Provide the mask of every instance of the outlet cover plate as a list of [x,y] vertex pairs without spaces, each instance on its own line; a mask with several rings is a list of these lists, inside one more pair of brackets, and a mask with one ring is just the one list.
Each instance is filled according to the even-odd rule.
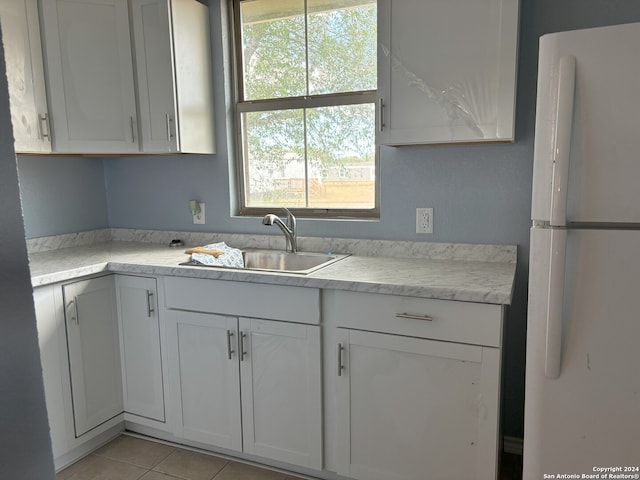
[[433,208],[416,208],[416,233],[425,234],[433,234]]
[[198,214],[194,215],[193,216],[193,224],[205,224],[205,204],[199,202],[198,204],[200,208],[200,212]]

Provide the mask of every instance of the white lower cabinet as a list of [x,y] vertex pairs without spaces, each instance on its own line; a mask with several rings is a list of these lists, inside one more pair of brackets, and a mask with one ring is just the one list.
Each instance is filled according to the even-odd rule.
[[242,450],[240,406],[240,391],[237,349],[237,318],[182,311],[169,311],[167,315],[170,374],[176,395],[174,399],[177,416],[173,433],[178,437],[214,446],[238,451]]
[[122,383],[116,301],[113,275],[68,284],[63,286],[68,349],[75,431],[77,437],[122,413],[123,409]]
[[[190,444],[284,466],[301,467],[308,473],[314,470],[360,480],[496,480],[498,472],[499,417],[503,306],[331,290],[287,286],[176,277],[153,278],[117,274],[36,288],[34,292],[46,399],[56,468],[60,468],[84,455],[124,428],[124,419],[132,429],[150,427]],[[322,346],[320,319],[322,309]]]
[[243,452],[309,468],[320,469],[322,448],[320,356],[319,326],[182,311],[171,311],[168,315],[168,338],[177,412],[175,436],[217,447]]
[[124,275],[115,275],[115,280],[121,350],[124,402],[124,413],[136,416],[135,420],[144,422],[144,418],[159,423],[165,422],[165,413],[163,367],[161,341],[160,316],[158,306],[157,282],[155,278]]
[[113,274],[71,283],[41,286],[34,289],[34,297],[45,394],[55,466],[60,469],[89,453],[124,428],[122,409],[122,393],[116,310],[116,301]]
[[320,326],[244,318],[239,318],[240,346],[239,350],[242,399],[243,450],[247,453],[315,469],[322,469],[322,448]]
[[66,409],[70,402],[64,402],[69,385],[69,377],[68,368],[63,361],[67,356],[67,351],[64,332],[64,319],[61,314],[62,296],[60,286],[49,285],[33,289],[33,293],[38,334],[46,404],[54,459],[60,457],[68,451],[67,417],[71,418],[71,413]]
[[323,294],[323,320],[327,326],[324,367],[326,411],[328,439],[329,468],[346,477],[362,480],[442,480],[465,479],[488,480],[497,478],[498,463],[502,306],[327,290]]
[[[175,413],[174,435],[193,441],[317,470],[322,469],[322,419],[320,325],[241,316],[261,306],[264,316],[273,318],[274,313],[288,320],[294,317],[319,319],[319,291],[312,289],[190,279],[167,278],[165,285],[168,310],[166,314],[170,372]],[[221,309],[221,313],[204,313],[176,309],[187,304],[206,310]],[[245,298],[244,302],[231,303],[230,298]]]
[[499,349],[344,329],[340,329],[340,344],[343,348],[341,374],[337,384],[339,425],[338,430],[339,474],[362,480],[473,479],[495,479],[495,463],[485,461],[495,456],[496,414],[499,379],[493,372],[499,371]]

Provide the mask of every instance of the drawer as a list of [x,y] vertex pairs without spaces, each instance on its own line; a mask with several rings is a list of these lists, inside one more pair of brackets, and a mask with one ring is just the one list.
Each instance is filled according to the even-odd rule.
[[183,310],[286,321],[310,324],[320,324],[320,295],[318,289],[311,288],[212,280],[178,277],[164,277],[166,308]]
[[323,318],[333,326],[400,335],[495,347],[501,347],[502,335],[503,306],[496,305],[378,294],[325,290],[323,294]]

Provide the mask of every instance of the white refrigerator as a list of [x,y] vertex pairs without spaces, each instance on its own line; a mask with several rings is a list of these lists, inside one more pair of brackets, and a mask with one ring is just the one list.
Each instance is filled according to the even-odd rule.
[[[545,478],[605,478],[606,468],[621,468],[625,478],[638,478],[640,463],[640,23],[636,23],[543,35],[540,45],[532,207],[526,373],[523,480],[537,480]],[[579,475],[563,477],[557,474]]]

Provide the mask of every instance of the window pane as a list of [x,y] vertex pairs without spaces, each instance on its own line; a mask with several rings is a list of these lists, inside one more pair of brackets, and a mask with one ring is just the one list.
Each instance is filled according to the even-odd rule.
[[[376,210],[376,191],[378,183],[376,176],[375,115],[374,94],[355,97],[345,93],[374,91],[377,87],[377,8],[375,0],[237,0],[240,10],[238,27],[242,59],[239,63],[239,90],[242,94],[238,100],[242,152],[241,167],[244,197],[240,200],[244,208],[272,208],[282,206],[320,210]],[[372,103],[350,105],[351,101]]]
[[244,85],[244,100],[251,100],[306,95],[306,65],[305,40],[304,0],[296,0],[275,1],[269,0],[254,0],[241,3],[242,62]]
[[290,206],[295,207],[305,207],[306,200],[304,126],[304,110],[279,110],[275,111],[249,113],[243,114],[245,173],[246,207]]
[[310,94],[342,93],[350,91],[373,90],[377,88],[376,66],[377,24],[376,4],[369,1],[357,0],[308,0],[309,87]]
[[309,187],[309,208],[366,209],[375,208],[375,104],[363,104],[311,109],[307,109],[307,144]]

